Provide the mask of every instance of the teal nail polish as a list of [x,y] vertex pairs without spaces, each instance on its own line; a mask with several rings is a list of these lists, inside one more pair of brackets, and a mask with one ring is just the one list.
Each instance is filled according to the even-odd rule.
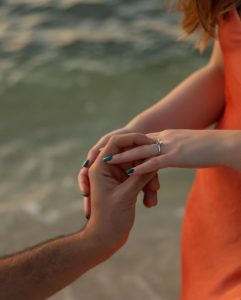
[[135,169],[129,169],[128,171],[127,169],[127,174],[130,175],[134,173],[135,171]]
[[90,161],[87,159],[87,161],[86,159],[82,165],[82,168],[86,168],[89,164]]
[[109,155],[103,158],[104,163],[105,162],[111,161],[113,157],[112,155]]

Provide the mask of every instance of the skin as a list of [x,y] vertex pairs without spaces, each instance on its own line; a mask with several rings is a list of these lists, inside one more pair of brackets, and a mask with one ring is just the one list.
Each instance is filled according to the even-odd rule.
[[123,147],[132,147],[145,144],[152,143],[151,139],[142,135],[127,135],[129,136],[112,137],[108,142],[102,153],[96,160],[89,170],[90,185],[92,208],[92,215],[90,220],[83,230],[74,234],[53,240],[13,255],[0,259],[0,299],[17,300],[24,300],[28,299],[35,300],[44,300],[71,283],[93,267],[106,260],[125,244],[127,240],[135,219],[135,207],[138,194],[154,175],[154,173],[138,177],[127,178],[122,166],[110,166],[104,163],[102,159],[109,153],[119,153]]
[[154,143],[157,138],[164,143],[161,146],[161,155],[159,155],[156,144],[140,146],[113,156],[111,161],[107,163],[111,165],[116,164],[121,164],[142,159],[146,159],[145,162],[132,169],[132,174],[129,176],[141,175],[151,172],[155,172],[159,169],[170,167],[187,168],[198,168],[221,167],[230,167],[241,172],[241,130],[166,130],[159,133],[154,133],[146,135],[153,138]]
[[[223,57],[219,42],[215,41],[211,57],[208,64],[193,73],[162,99],[151,107],[135,117],[126,125],[122,128],[111,132],[103,136],[89,151],[87,157],[90,161],[89,166],[93,163],[98,156],[101,148],[105,146],[109,139],[116,134],[137,133],[135,132],[144,133],[159,132],[171,129],[204,129],[216,122],[222,113],[225,105],[224,86],[224,64]],[[158,178],[156,176],[145,188],[145,204],[147,207],[152,206],[157,203],[157,191],[159,188]],[[85,195],[89,194],[90,186],[89,188],[88,168],[81,168],[79,175],[79,183],[80,189]],[[89,216],[91,210],[90,199],[86,196],[84,199],[86,216]]]
[[[120,132],[123,133],[129,133],[133,132],[128,130],[122,129],[124,130],[116,130],[102,138],[103,142],[99,148],[97,144],[93,150],[93,154],[88,155],[89,164],[81,169],[78,178],[79,185],[83,196],[84,208],[85,215],[89,220],[91,213],[91,207],[90,203],[91,203],[90,199],[88,196],[90,193],[90,183],[88,174],[89,168],[98,156],[101,150],[106,144],[112,136],[114,136]],[[144,196],[143,199],[143,203],[145,207],[150,208],[157,205],[158,200],[157,197],[157,193],[160,187],[158,176],[156,173],[151,180],[146,185],[143,189]],[[133,164],[129,164],[129,168],[133,166]]]

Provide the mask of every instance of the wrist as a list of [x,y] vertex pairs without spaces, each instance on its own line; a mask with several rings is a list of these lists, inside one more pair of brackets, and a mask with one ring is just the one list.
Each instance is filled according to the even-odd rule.
[[86,227],[85,228],[84,232],[89,244],[91,249],[95,252],[98,257],[98,260],[102,260],[103,261],[109,258],[110,257],[124,245],[127,239],[122,239],[118,238],[117,234],[110,232],[107,230],[93,224],[90,220]]
[[128,122],[124,128],[133,132],[147,134],[147,133],[160,131],[165,129],[160,125],[158,120],[155,120],[155,118],[151,119],[146,117],[144,113],[142,113],[133,118],[129,123]]
[[141,125],[141,123],[139,119],[139,116],[137,116],[124,126],[123,129],[124,129],[130,132],[135,132],[144,133],[144,131]]
[[226,137],[223,141],[223,150],[224,150],[223,154],[223,158],[224,164],[225,166],[241,170],[241,159],[240,155],[241,151],[241,131],[239,130],[235,130],[237,131],[233,131],[227,132]]

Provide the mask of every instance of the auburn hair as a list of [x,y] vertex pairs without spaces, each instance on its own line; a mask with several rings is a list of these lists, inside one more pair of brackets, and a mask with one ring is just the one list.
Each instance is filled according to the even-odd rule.
[[[181,25],[183,32],[179,39],[182,39],[198,31],[200,35],[195,47],[196,48],[203,52],[207,47],[209,40],[216,37],[216,26],[220,17],[224,15],[231,9],[235,7],[237,8],[237,11],[241,13],[241,0],[176,0],[175,10],[183,12],[183,16],[181,21]],[[173,8],[173,1],[169,0],[169,9]]]

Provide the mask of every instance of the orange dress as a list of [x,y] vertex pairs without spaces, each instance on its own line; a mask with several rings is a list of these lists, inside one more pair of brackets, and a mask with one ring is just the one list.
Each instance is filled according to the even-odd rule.
[[[184,217],[181,247],[182,285],[181,296],[181,300],[241,300],[241,172],[231,168],[225,167],[215,167],[217,168],[198,169],[189,196]],[[241,130],[241,20],[236,9],[234,8],[220,20],[218,28],[218,38],[223,52],[225,71],[225,90],[226,108],[216,127],[218,129]]]

